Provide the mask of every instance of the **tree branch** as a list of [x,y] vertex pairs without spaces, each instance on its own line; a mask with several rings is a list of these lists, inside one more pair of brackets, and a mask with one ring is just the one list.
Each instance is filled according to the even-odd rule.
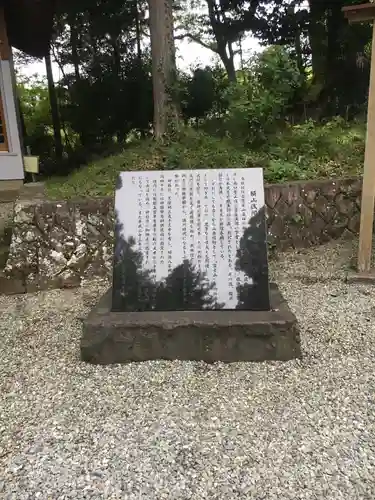
[[177,35],[173,38],[176,40],[182,40],[187,38],[188,39],[195,42],[205,48],[214,52],[218,54],[218,51],[214,44],[207,43],[202,40],[197,36],[191,33],[185,33],[187,34]]
[[64,67],[57,55],[58,52],[53,43],[50,47],[55,63],[56,62],[59,67],[59,68],[64,79],[66,80],[66,75],[64,71]]

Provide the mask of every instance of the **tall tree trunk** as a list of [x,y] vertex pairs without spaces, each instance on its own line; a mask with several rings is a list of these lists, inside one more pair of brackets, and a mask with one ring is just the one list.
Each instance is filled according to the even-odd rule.
[[339,70],[343,63],[341,51],[341,45],[342,39],[340,39],[341,30],[344,23],[346,22],[342,12],[340,2],[331,1],[329,6],[327,20],[327,46],[326,69],[326,79],[327,95],[328,99],[326,112],[331,115],[337,113],[339,110],[339,97],[346,92],[344,90],[348,83],[342,81],[342,72]]
[[176,69],[174,36],[173,35],[173,23],[172,0],[149,0],[150,25],[151,43],[154,108],[154,134],[156,139],[161,139],[164,135],[174,131],[179,125],[179,115],[175,97]]
[[234,55],[231,43],[228,43],[229,56],[228,56],[225,44],[218,44],[218,53],[224,65],[228,78],[230,82],[237,82],[237,77],[234,62]]
[[227,29],[228,21],[221,6],[216,3],[215,0],[206,0],[210,22],[217,45],[217,53],[221,59],[226,71],[228,78],[231,82],[236,82],[237,78],[234,63],[234,53],[232,43],[228,38],[227,33]]
[[327,43],[327,34],[325,26],[325,8],[324,3],[319,0],[309,0],[310,11],[309,34],[310,45],[312,54],[312,58],[313,80],[315,85],[322,91],[325,87],[326,75],[326,65]]
[[57,159],[62,159],[63,153],[63,147],[61,135],[61,126],[58,107],[57,96],[53,78],[52,66],[51,61],[50,51],[49,50],[45,57],[46,70],[51,111],[53,127],[54,134],[55,152]]
[[113,57],[114,69],[118,78],[120,78],[121,74],[121,56],[118,43],[118,37],[115,35],[110,35],[110,43],[112,47],[113,51]]
[[297,20],[296,15],[296,7],[300,1],[294,0],[287,9],[288,16],[291,20],[291,28],[294,33],[294,47],[296,56],[296,60],[297,66],[301,74],[304,75],[305,71],[303,60],[303,55],[301,43],[301,28]]
[[[121,67],[121,55],[119,47],[119,38],[117,34],[111,34],[110,37],[110,43],[112,47],[113,51],[113,77],[116,78],[115,82],[115,86],[113,90],[113,99],[116,99],[120,104],[121,98],[121,87],[122,89],[121,78],[122,74]],[[117,121],[116,119],[117,124],[116,129],[116,134],[118,143],[124,143],[126,134],[123,126],[123,121]]]
[[[78,49],[79,45],[79,36],[78,17],[75,13],[68,16],[68,23],[70,27],[70,43],[72,51],[72,61],[74,69],[75,80],[75,84],[71,90],[72,98],[74,102],[74,94],[79,94],[81,90],[80,58]],[[88,143],[85,131],[85,127],[80,127],[81,130],[78,131],[79,136],[81,145],[85,145]]]
[[78,50],[78,39],[77,20],[76,16],[70,15],[68,18],[68,23],[70,27],[70,41],[72,52],[72,60],[76,82],[80,82],[80,62]]
[[294,45],[295,49],[297,66],[302,76],[305,72],[305,69],[303,61],[302,49],[301,42],[301,34],[299,30],[298,29],[295,36]]
[[138,0],[134,0],[134,6],[135,20],[136,34],[137,54],[138,59],[141,60],[142,56],[141,43],[141,35],[140,22],[140,18],[138,6]]
[[244,78],[246,81],[246,77],[244,73],[244,64],[243,53],[242,40],[242,36],[240,36],[238,41],[239,45],[240,66],[242,73],[243,71],[242,78]]
[[23,154],[26,155],[27,153],[26,149],[27,139],[27,131],[25,122],[24,117],[24,113],[21,104],[20,98],[17,91],[17,97],[16,95],[17,102],[18,114],[20,123],[21,133],[22,142],[21,145]]

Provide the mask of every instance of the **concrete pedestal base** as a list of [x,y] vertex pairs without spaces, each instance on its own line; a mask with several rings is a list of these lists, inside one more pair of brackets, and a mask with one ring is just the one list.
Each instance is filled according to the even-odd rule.
[[220,361],[225,362],[277,360],[288,360],[301,357],[299,333],[296,318],[283,298],[276,285],[271,285],[271,311],[178,311],[156,312],[111,312],[111,289],[106,293],[84,323],[81,345],[81,360],[96,364],[107,364],[160,359],[177,360],[202,360],[208,362]]

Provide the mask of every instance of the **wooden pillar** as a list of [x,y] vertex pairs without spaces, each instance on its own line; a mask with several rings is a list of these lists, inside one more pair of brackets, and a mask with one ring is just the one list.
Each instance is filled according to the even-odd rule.
[[373,227],[374,220],[375,184],[375,21],[375,3],[368,3],[364,4],[345,7],[342,9],[346,17],[351,23],[360,22],[373,22],[372,47],[370,77],[367,122],[367,128],[362,193],[359,243],[358,262],[358,271],[360,275],[369,275],[371,266]]
[[0,55],[2,60],[9,60],[11,51],[9,44],[7,33],[5,20],[4,13],[4,8],[0,8]]
[[362,194],[360,230],[358,261],[358,271],[362,273],[366,273],[370,271],[371,266],[372,244],[375,197],[375,23],[373,23],[372,48],[368,106],[366,142]]
[[[4,14],[4,8],[0,8],[0,60],[4,61],[8,61],[10,58],[11,50],[9,45]],[[0,151],[9,151],[8,132],[7,130],[8,126],[5,119],[6,115],[5,110],[5,97],[0,91]]]

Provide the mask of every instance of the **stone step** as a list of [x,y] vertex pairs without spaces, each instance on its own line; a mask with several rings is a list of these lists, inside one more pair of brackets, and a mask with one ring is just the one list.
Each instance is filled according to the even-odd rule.
[[0,245],[2,241],[3,242],[8,241],[11,235],[11,229],[13,218],[14,207],[13,203],[4,203],[0,205]]
[[0,207],[4,204],[6,204],[13,203],[17,197],[19,193],[19,189],[11,189],[7,190],[1,189],[1,184],[0,186]]
[[12,228],[9,226],[1,229],[0,227],[0,247],[3,246],[9,246],[11,242],[12,232]]
[[9,295],[22,294],[26,293],[26,289],[25,285],[22,280],[10,278],[6,276],[0,270],[0,295],[4,294],[5,295]]
[[6,264],[9,253],[9,246],[0,246],[0,270],[4,268]]

